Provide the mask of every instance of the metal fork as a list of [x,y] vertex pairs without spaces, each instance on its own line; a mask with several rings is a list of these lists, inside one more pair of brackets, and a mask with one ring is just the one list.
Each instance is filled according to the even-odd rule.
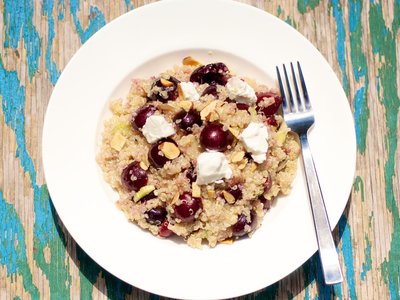
[[301,145],[304,170],[306,177],[308,191],[317,239],[319,250],[319,254],[325,281],[327,285],[337,284],[343,281],[343,277],[338,256],[332,236],[331,230],[317,174],[309,146],[307,135],[309,130],[314,124],[314,116],[302,71],[299,62],[297,62],[298,71],[301,87],[298,85],[294,68],[292,63],[290,63],[292,75],[292,79],[295,93],[294,97],[285,64],[283,68],[288,94],[286,94],[284,84],[278,66],[276,68],[282,100],[283,113],[285,121],[290,129],[294,132],[298,134]]

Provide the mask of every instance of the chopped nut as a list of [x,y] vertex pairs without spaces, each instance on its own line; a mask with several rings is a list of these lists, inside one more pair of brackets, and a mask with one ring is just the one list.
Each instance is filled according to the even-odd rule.
[[255,108],[253,107],[249,107],[248,110],[251,116],[255,117],[256,115],[257,117],[257,112]]
[[149,166],[147,162],[141,161],[140,163],[140,167],[144,170],[148,170]]
[[180,154],[180,150],[179,149],[174,143],[168,142],[163,142],[159,147],[159,148],[165,156],[169,159],[173,159],[177,158]]
[[231,238],[227,238],[229,239],[226,239],[220,242],[222,244],[226,244],[230,245],[234,243],[234,240]]
[[213,111],[206,117],[207,121],[212,122],[219,120],[220,116],[219,115],[216,111]]
[[199,186],[194,182],[192,184],[192,196],[195,197],[200,197],[201,195],[201,190]]
[[286,139],[287,135],[289,131],[289,129],[286,124],[287,123],[283,122],[280,127],[276,134],[276,141],[277,145],[281,147]]
[[253,172],[257,169],[257,167],[256,163],[252,162],[250,166],[250,171]]
[[134,201],[137,202],[144,197],[148,195],[155,190],[155,186],[151,185],[147,185],[140,188],[140,189],[134,196]]
[[193,108],[193,102],[191,101],[185,101],[187,100],[178,102],[178,106],[182,108],[186,111],[188,111]]
[[239,162],[244,158],[245,154],[245,152],[243,151],[239,151],[234,153],[233,154],[231,158],[231,162]]
[[192,57],[190,56],[186,56],[188,57],[183,58],[182,63],[183,65],[196,66],[201,65],[201,63],[196,60]]
[[176,203],[178,200],[180,195],[178,191],[174,196],[171,203],[172,204]]
[[110,146],[114,149],[118,151],[120,151],[123,147],[125,144],[127,139],[126,137],[122,135],[120,131],[117,131],[114,135],[110,143]]
[[161,84],[165,87],[170,87],[174,85],[173,82],[170,81],[166,79],[162,78],[160,78],[160,80]]
[[242,170],[243,169],[246,167],[248,161],[246,160],[248,159],[244,159],[242,163],[238,165],[238,169]]
[[220,101],[216,100],[211,102],[206,106],[204,107],[200,113],[201,119],[203,120],[205,120],[210,117],[209,116],[211,112],[215,112],[215,111],[217,104],[219,104]]
[[230,193],[224,190],[225,191],[222,191],[224,197],[226,201],[230,204],[234,204],[235,202],[235,197]]
[[214,198],[215,196],[215,191],[213,190],[207,190],[207,193],[210,198]]
[[231,133],[237,138],[239,138],[240,133],[240,129],[236,127],[230,127],[228,128]]
[[160,103],[159,105],[158,103],[158,108],[165,111],[170,111],[174,112],[176,110],[175,107],[174,107],[171,105],[164,103]]

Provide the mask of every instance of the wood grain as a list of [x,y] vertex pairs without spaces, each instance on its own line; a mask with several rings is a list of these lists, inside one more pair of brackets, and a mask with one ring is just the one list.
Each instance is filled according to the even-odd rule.
[[[1,145],[0,176],[0,299],[165,299],[130,286],[111,275],[95,263],[75,243],[63,226],[52,206],[45,183],[40,149],[43,120],[48,101],[57,79],[72,56],[97,30],[125,12],[154,1],[41,0],[0,0],[0,141]],[[271,13],[288,23],[309,39],[325,57],[341,81],[352,108],[357,134],[357,167],[353,189],[349,203],[334,232],[345,276],[344,284],[333,287],[324,286],[318,259],[315,255],[295,272],[273,285],[261,291],[237,299],[399,299],[400,266],[400,186],[399,182],[400,144],[399,134],[400,80],[400,2],[396,0],[378,1],[336,0],[328,1],[318,0],[278,1],[245,0],[241,1]]]

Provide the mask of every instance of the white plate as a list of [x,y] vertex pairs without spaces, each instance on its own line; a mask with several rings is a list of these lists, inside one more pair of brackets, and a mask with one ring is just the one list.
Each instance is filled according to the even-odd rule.
[[276,206],[266,215],[262,227],[249,239],[244,239],[231,245],[220,245],[213,249],[197,250],[171,240],[157,238],[128,222],[112,201],[117,196],[106,186],[95,160],[99,135],[109,99],[125,95],[131,78],[154,75],[180,61],[184,56],[191,55],[205,62],[224,61],[239,74],[249,75],[261,81],[275,83],[275,65],[295,60],[301,61],[316,117],[316,125],[310,135],[310,142],[324,195],[331,225],[336,225],[346,205],[354,176],[356,148],[353,119],[345,94],[335,74],[320,53],[300,34],[282,21],[256,8],[235,2],[222,0],[184,1],[169,0],[145,6],[120,17],[103,28],[82,46],[63,71],[52,94],[46,115],[43,134],[43,161],[47,184],[55,207],[64,224],[77,243],[100,265],[119,278],[137,287],[156,294],[179,298],[201,299],[234,297],[261,289],[279,280],[295,270],[317,250],[312,220],[301,170],[295,180],[292,193],[287,197],[281,197]]

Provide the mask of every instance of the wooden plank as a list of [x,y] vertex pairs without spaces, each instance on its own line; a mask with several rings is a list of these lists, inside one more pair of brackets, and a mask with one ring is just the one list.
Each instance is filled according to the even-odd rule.
[[[58,219],[49,199],[45,183],[41,158],[41,135],[45,110],[52,90],[61,72],[78,48],[101,27],[127,11],[152,2],[147,0],[123,1],[77,1],[54,0],[42,1],[0,0],[0,135],[1,148],[0,173],[0,299],[94,298],[99,299],[164,299],[129,286],[105,271],[88,257],[75,243]],[[282,1],[240,0],[275,15],[295,28],[309,39],[323,54],[342,82],[354,114],[357,136],[357,167],[353,191],[349,204],[334,233],[339,246],[340,256],[345,274],[345,283],[333,288],[324,286],[316,254],[299,269],[279,282],[257,293],[238,299],[315,299],[399,299],[400,223],[399,152],[400,62],[400,1],[314,0]]]

